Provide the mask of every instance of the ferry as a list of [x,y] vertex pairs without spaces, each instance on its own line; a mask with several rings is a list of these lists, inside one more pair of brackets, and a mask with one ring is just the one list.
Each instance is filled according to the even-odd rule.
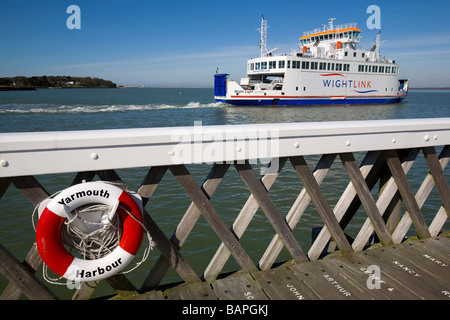
[[261,53],[260,57],[248,60],[246,77],[241,79],[240,83],[228,78],[229,74],[216,72],[214,76],[214,97],[216,101],[233,105],[278,106],[378,104],[395,103],[401,102],[407,95],[409,83],[408,79],[399,79],[399,66],[394,60],[380,56],[380,33],[378,33],[374,46],[369,51],[356,48],[361,38],[361,30],[353,23],[334,25],[334,18],[330,19],[328,25],[304,33],[299,40],[299,48],[290,54],[274,54],[275,49],[267,51],[267,21],[263,16],[261,20],[261,38],[260,43]]

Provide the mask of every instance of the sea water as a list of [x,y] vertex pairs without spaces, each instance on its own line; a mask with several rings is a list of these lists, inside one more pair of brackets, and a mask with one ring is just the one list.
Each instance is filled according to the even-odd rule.
[[[120,88],[114,89],[39,89],[35,91],[16,91],[0,92],[0,133],[137,128],[192,126],[200,121],[203,126],[243,124],[395,119],[428,118],[450,117],[450,91],[440,90],[411,90],[403,103],[384,105],[298,107],[236,107],[213,101],[213,88]],[[0,243],[20,259],[24,259],[34,240],[32,217],[33,207],[14,187],[10,187],[0,201]],[[191,202],[171,174],[167,172],[146,209],[169,238]],[[221,242],[205,220],[200,218],[180,252],[200,276]],[[249,195],[248,190],[234,168],[230,167],[224,179],[211,201],[227,225],[231,226]],[[262,212],[259,209],[240,242],[256,264],[275,233]],[[291,166],[287,164],[269,193],[281,214],[286,215],[301,189],[301,183]],[[311,204],[293,232],[306,253],[310,245],[313,228],[322,227],[323,223]],[[324,192],[332,209],[348,182],[348,178],[342,169],[334,170],[340,163],[338,158],[323,183]],[[50,194],[69,186],[74,177],[76,173],[66,174],[35,176]],[[137,168],[116,171],[131,190],[137,190],[149,168]],[[155,248],[145,263],[127,276],[139,288],[158,257],[160,252]],[[413,189],[417,190],[428,170],[420,154],[408,177]],[[205,179],[211,166],[187,166],[199,185]],[[435,213],[436,202],[440,203],[439,196],[433,192],[429,201],[434,202],[430,207],[426,204],[422,210],[425,216],[429,213],[428,224]],[[362,213],[360,218],[355,217],[356,226],[346,228],[346,233],[354,237],[367,216]],[[224,271],[236,270],[240,268],[231,257]],[[113,293],[108,285],[102,284],[102,288],[96,291],[97,295]],[[171,269],[164,282],[181,280]],[[57,289],[59,297],[71,298],[67,288]],[[291,257],[284,249],[277,261],[287,260]],[[318,156],[307,159],[312,170],[318,160]],[[8,283],[0,276],[0,293]],[[448,222],[444,228],[450,229]],[[140,259],[142,252],[135,259]]]

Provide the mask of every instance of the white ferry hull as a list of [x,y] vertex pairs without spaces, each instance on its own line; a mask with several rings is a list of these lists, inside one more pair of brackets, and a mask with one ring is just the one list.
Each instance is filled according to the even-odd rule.
[[262,98],[230,98],[228,99],[219,97],[215,97],[215,101],[237,106],[316,106],[339,105],[355,105],[378,104],[391,104],[400,102],[407,96],[399,96],[391,97],[387,96],[381,97],[342,97],[344,98],[336,97],[294,97],[290,98],[282,97],[266,97]]
[[[317,73],[313,75],[306,75],[302,81],[297,82],[285,81],[283,90],[247,90],[232,80],[227,80],[227,74],[215,74],[215,100],[219,102],[240,106],[309,106],[332,105],[354,105],[377,104],[386,104],[399,103],[407,96],[408,84],[409,80],[400,80],[396,77],[388,76],[370,80],[363,80],[361,79],[369,79],[363,76],[325,73],[321,74]],[[305,95],[298,95],[298,89],[306,91]],[[393,92],[390,94],[379,94],[382,92]],[[307,82],[305,78],[309,78]]]

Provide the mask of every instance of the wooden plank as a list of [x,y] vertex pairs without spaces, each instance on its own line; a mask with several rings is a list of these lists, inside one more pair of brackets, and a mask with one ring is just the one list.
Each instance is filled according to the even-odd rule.
[[437,238],[424,239],[420,241],[415,241],[414,244],[417,245],[423,245],[439,254],[444,257],[443,259],[450,257],[450,239],[448,239],[448,236],[444,236],[440,235],[442,236],[436,237]]
[[440,232],[441,230],[448,218],[446,210],[441,205],[441,207],[434,218],[432,222],[430,223],[429,230],[432,237],[436,237]]
[[340,250],[344,253],[353,251],[349,243],[336,218],[330,208],[322,192],[321,193],[320,187],[307,165],[303,157],[291,157],[290,160],[313,202],[319,214],[327,227],[327,228]]
[[297,278],[289,268],[282,266],[277,268],[253,273],[252,275],[260,285],[268,297],[272,300],[318,300],[319,298],[311,289],[302,282],[302,280]]
[[10,184],[10,179],[8,178],[0,178],[0,199],[1,199],[8,188]]
[[[145,227],[150,233],[154,242],[155,242],[157,247],[170,263],[183,280],[189,283],[201,281],[199,277],[182,256],[177,249],[167,238],[163,232],[144,208],[143,215],[143,222]],[[97,172],[97,173],[102,180],[106,180],[117,184],[125,189],[126,185],[117,174],[114,170],[105,170]],[[156,182],[161,179],[165,171],[164,167],[159,169],[151,170],[144,181],[148,183],[153,182],[157,184]],[[154,190],[154,189],[146,190],[146,194],[149,198]],[[125,287],[130,286],[124,281],[119,287]],[[151,177],[155,179],[150,179],[149,174],[152,173]]]
[[[195,224],[201,215],[201,213],[193,202],[192,202],[177,227],[170,240],[176,248],[180,249],[183,245]],[[212,197],[223,178],[229,167],[229,164],[215,164],[206,179],[201,188],[202,190],[208,198]],[[169,261],[162,254],[157,261],[154,267],[141,288],[141,291],[156,287],[162,280],[170,265]]]
[[[258,203],[251,193],[234,222],[231,229],[234,234],[240,239],[244,233],[259,207]],[[218,249],[205,270],[204,275],[205,280],[210,281],[214,280],[218,275],[227,261],[230,255],[230,253],[225,245],[221,243]],[[261,180],[266,190],[270,190],[272,186],[286,162],[288,158],[278,158],[277,172],[270,171],[271,165],[267,168],[266,174],[264,174]]]
[[445,255],[437,254],[427,246],[414,246],[413,241],[399,246],[388,246],[382,249],[387,252],[402,258],[409,262],[416,267],[428,273],[438,281],[441,281],[447,284],[448,288],[450,288],[450,257]]
[[87,171],[85,172],[81,172],[77,173],[71,184],[71,185],[75,185],[83,182],[84,181],[88,182],[93,180],[96,174],[96,172],[94,171]]
[[[380,269],[380,275],[376,276],[374,266],[372,261],[363,258],[362,254],[349,253],[351,254],[339,255],[335,254],[325,257],[323,261],[335,269],[344,277],[349,281],[353,282],[361,290],[373,299],[382,300],[400,300],[420,299],[420,297],[407,289]],[[368,282],[370,286],[369,289]]]
[[[298,222],[308,206],[311,200],[308,193],[304,187],[302,189],[288,213],[286,217],[286,221],[291,229],[294,230]],[[275,235],[267,248],[260,261],[259,266],[261,270],[266,270],[272,267],[273,264],[284,246],[278,234]],[[333,153],[327,155],[323,155],[316,166],[313,175],[319,185],[320,185],[328,172],[336,157]],[[265,185],[267,189],[266,183]]]
[[133,284],[131,282],[124,274],[118,273],[106,279],[106,280],[111,287],[120,295],[127,296],[134,295],[138,294],[137,290]]
[[139,295],[137,296],[131,297],[128,299],[133,300],[155,300],[159,301],[166,300],[166,298],[163,292],[158,290],[153,290]]
[[411,188],[404,172],[397,154],[395,150],[386,150],[388,151],[383,151],[383,153],[392,175],[396,183],[403,200],[413,222],[417,232],[420,238],[426,238],[431,237],[427,226]]
[[262,289],[258,282],[257,282],[247,273],[238,273],[222,279],[215,280],[212,284],[212,286],[217,297],[221,300],[267,300],[268,298]]
[[367,258],[371,260],[373,264],[379,266],[382,271],[399,282],[417,295],[424,299],[448,299],[442,293],[450,288],[438,279],[425,272],[414,263],[407,260],[399,256],[387,251],[375,250],[367,250],[361,253]]
[[[136,295],[137,291],[133,284],[128,280],[124,274],[118,274],[106,280],[114,288],[119,295],[126,295],[124,296]],[[161,234],[159,228],[155,228],[154,222],[144,208],[143,215],[143,219],[144,225],[149,232],[150,232],[158,248],[158,243],[164,243],[164,238]],[[103,180],[111,182],[125,190],[127,189],[127,187],[115,170],[103,170],[96,173]],[[181,272],[180,276],[188,282],[195,282],[199,280],[198,276],[195,273],[187,264],[185,260],[182,258],[176,263],[183,265],[181,268],[174,269]],[[179,254],[178,258],[182,256]],[[159,173],[164,170],[160,170]],[[147,228],[148,225],[151,228]]]
[[[165,235],[156,223],[146,211],[144,208],[144,213],[143,218],[146,229],[149,230],[153,240],[156,244],[157,247],[164,256],[170,263],[170,264],[185,282],[190,283],[195,282],[199,282],[202,280],[200,278],[186,261],[177,248]],[[152,287],[152,285],[144,282],[145,287],[141,291],[147,287]]]
[[167,171],[168,167],[162,166],[164,167],[151,167],[140,186],[137,193],[141,196],[144,206],[145,206],[155,191],[161,180]]
[[[36,243],[34,243],[31,248],[23,262],[23,264],[30,272],[34,274],[40,265],[42,260],[37,249]],[[19,288],[18,289],[12,281],[7,286],[4,291],[0,297],[0,300],[18,300],[22,294],[22,292]]]
[[376,204],[372,197],[371,193],[360,170],[352,153],[341,153],[339,155],[349,176],[351,181],[374,228],[382,244],[385,245],[392,243],[392,240]]
[[42,201],[49,197],[49,194],[36,179],[35,177],[31,176],[26,176],[22,177],[17,177],[11,178],[12,183],[16,186],[23,195],[35,206],[39,205]]
[[[333,211],[338,221],[344,229],[359,208],[361,203],[351,182],[349,183],[341,196]],[[380,152],[367,152],[362,162],[360,170],[370,188],[374,186],[380,175],[383,170],[384,164],[384,159],[380,156]],[[313,243],[308,253],[308,257],[312,260],[316,260],[318,259],[329,242],[331,235],[325,225],[319,233],[316,239]]]
[[[33,206],[38,206],[41,202],[49,197],[49,194],[44,188],[37,180],[34,176],[26,176],[24,177],[19,177],[11,178],[11,181],[27,199],[31,202]],[[31,273],[34,273],[39,266],[41,264],[42,260],[37,249],[36,244],[33,244],[26,257],[23,263]],[[17,287],[14,282],[11,282],[5,289],[2,295],[2,299],[19,299],[22,293],[21,289]]]
[[101,280],[97,281],[94,281],[82,282],[79,289],[77,289],[72,297],[72,300],[87,300],[91,297],[98,285],[100,281]]
[[289,267],[294,273],[297,278],[302,280],[309,288],[323,300],[345,300],[368,299],[369,297],[333,270],[334,269],[322,261],[318,260],[302,264],[294,264]]
[[426,147],[422,149],[424,154],[429,168],[435,184],[441,199],[444,207],[447,213],[447,215],[450,219],[450,189],[448,185],[447,180],[439,162],[439,159],[437,155],[434,147]]
[[269,196],[267,191],[252,169],[248,162],[244,164],[234,164],[237,170],[246,184],[248,188],[259,204],[264,213],[276,232],[280,237],[294,260],[298,262],[302,262],[309,261],[295,238],[286,222],[282,217],[278,210]]
[[96,171],[97,176],[103,181],[106,181],[124,190],[127,190],[127,186],[125,182],[119,176],[116,171],[111,169],[112,170],[102,170]]
[[[402,217],[397,227],[392,234],[392,236],[394,243],[401,243],[409,229],[413,221],[408,211],[406,211]],[[432,190],[434,186],[434,182],[430,173],[425,178],[415,196],[420,209],[422,207]],[[440,209],[430,225],[429,230],[431,236],[437,236],[444,223],[447,218],[446,211]],[[446,146],[442,151],[440,157],[440,163],[442,170],[446,167],[449,161],[450,153],[450,148]]]
[[170,169],[187,194],[195,204],[220,239],[226,246],[238,263],[245,271],[250,272],[257,270],[255,265],[240,244],[236,238],[228,228],[208,199],[199,187],[184,165],[176,165],[170,167]]
[[0,243],[0,271],[3,276],[11,282],[30,299],[45,300],[53,300],[57,297],[40,281],[35,277],[33,273],[29,270],[2,245]]
[[209,283],[205,282],[198,282],[200,283],[184,284],[171,288],[165,291],[165,296],[166,294],[168,300],[216,300],[218,299],[214,291]]

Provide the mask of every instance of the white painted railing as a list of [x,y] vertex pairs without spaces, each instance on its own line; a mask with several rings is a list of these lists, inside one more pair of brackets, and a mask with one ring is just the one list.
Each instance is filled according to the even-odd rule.
[[180,164],[226,162],[319,154],[412,148],[450,144],[450,118],[391,120],[270,124],[211,126],[202,126],[198,123],[191,127],[73,131],[18,133],[0,133],[0,177],[6,177],[55,173],[113,169]]

